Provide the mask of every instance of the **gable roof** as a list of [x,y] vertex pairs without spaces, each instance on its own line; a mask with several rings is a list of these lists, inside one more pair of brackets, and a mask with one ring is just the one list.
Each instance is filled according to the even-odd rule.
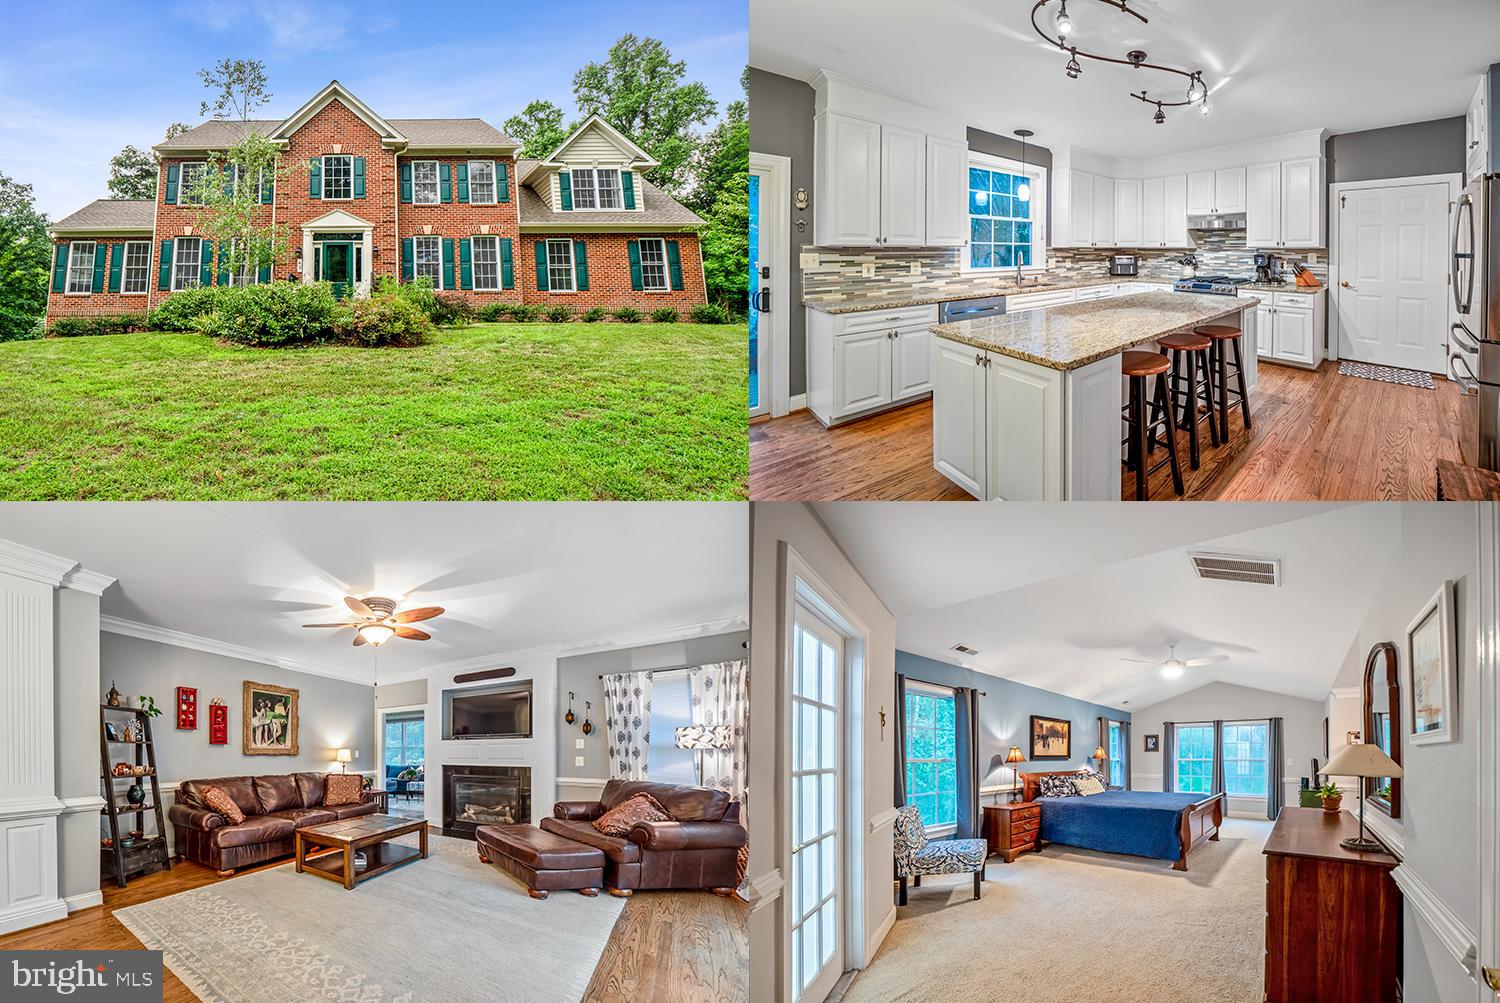
[[152,232],[154,223],[154,200],[141,200],[99,199],[52,225],[48,231],[54,233],[93,233]]
[[274,140],[285,140],[332,101],[338,100],[351,110],[363,121],[379,134],[386,145],[397,146],[406,144],[406,138],[392,125],[378,115],[335,79],[327,85],[290,116],[281,122],[268,138]]
[[561,155],[585,133],[591,129],[597,129],[603,133],[609,141],[624,153],[629,155],[634,165],[640,167],[652,167],[659,166],[659,162],[598,114],[594,113],[589,116],[545,159],[544,164],[549,166],[559,165]]
[[[692,229],[704,225],[705,220],[637,173],[635,177],[636,191],[641,207],[637,210],[603,211],[556,211],[550,208],[533,189],[524,183],[518,185],[519,201],[519,229],[524,230],[562,230],[585,231],[598,229],[621,230],[632,228],[647,229]],[[524,179],[541,162],[521,159],[517,164],[517,175]]]

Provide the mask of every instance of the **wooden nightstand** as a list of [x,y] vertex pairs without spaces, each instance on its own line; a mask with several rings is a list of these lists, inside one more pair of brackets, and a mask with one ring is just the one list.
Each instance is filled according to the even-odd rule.
[[991,855],[999,854],[1006,863],[1013,862],[1017,856],[1026,851],[1035,851],[1038,847],[1040,823],[1040,805],[1036,802],[1016,802],[983,806],[983,832]]

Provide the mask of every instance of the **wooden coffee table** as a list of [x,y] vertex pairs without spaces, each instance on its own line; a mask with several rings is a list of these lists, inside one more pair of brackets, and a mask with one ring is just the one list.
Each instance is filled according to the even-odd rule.
[[[296,873],[307,871],[342,883],[345,889],[353,889],[355,884],[416,859],[428,857],[428,836],[426,820],[410,819],[380,814],[373,814],[296,829],[294,845]],[[420,848],[416,849],[390,842],[396,838],[413,832],[419,833]],[[342,851],[308,859],[309,851],[318,848],[330,848]],[[357,873],[355,866],[355,853],[361,851],[366,855],[367,866]]]

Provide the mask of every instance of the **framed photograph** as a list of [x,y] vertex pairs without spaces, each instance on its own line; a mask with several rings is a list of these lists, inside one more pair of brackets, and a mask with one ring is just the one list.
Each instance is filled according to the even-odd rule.
[[1152,753],[1160,751],[1159,746],[1159,735],[1155,734],[1146,734],[1144,737],[1144,751]]
[[1030,758],[1034,760],[1071,758],[1071,721],[1031,715],[1030,720],[1031,743],[1032,749]]
[[1458,717],[1453,581],[1445,581],[1410,624],[1406,632],[1408,715],[1407,735],[1412,745],[1447,743],[1456,741]]
[[108,741],[115,742],[123,741],[120,730],[114,722],[105,722],[105,726],[106,737]]
[[267,684],[245,681],[243,685],[243,755],[298,755],[298,690]]

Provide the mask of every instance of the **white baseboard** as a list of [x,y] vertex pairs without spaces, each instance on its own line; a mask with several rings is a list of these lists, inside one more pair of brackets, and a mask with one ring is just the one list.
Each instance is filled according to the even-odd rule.
[[0,912],[0,935],[6,934],[66,918],[68,913],[66,903],[61,899],[53,899],[45,902],[11,908]]
[[804,393],[790,397],[789,402],[789,413],[793,413],[798,411],[807,409],[807,395]]
[[883,942],[893,927],[897,918],[897,909],[893,904],[890,910],[870,937],[865,956],[867,960],[873,960]]
[[103,896],[101,890],[96,890],[69,897],[63,900],[69,913],[84,909],[103,905]]

